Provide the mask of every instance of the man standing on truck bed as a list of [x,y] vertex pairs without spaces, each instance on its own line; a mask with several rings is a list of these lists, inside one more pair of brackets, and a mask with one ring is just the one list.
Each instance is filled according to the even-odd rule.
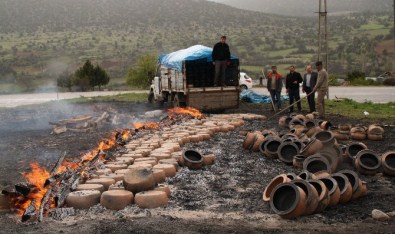
[[226,36],[221,36],[220,40],[221,41],[215,44],[213,49],[212,54],[213,63],[215,67],[215,71],[214,86],[226,86],[225,83],[225,77],[226,67],[229,63],[230,57],[230,52],[228,44],[226,42]]

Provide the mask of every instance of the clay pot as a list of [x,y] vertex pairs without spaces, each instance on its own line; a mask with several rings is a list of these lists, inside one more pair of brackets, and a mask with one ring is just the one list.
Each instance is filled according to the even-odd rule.
[[331,177],[325,177],[323,178],[317,179],[323,182],[328,190],[329,196],[330,198],[328,206],[333,206],[338,204],[340,197],[340,190],[338,186],[337,181]]
[[323,148],[320,152],[320,155],[328,160],[329,164],[330,164],[331,170],[332,172],[336,171],[337,167],[338,167],[341,156],[341,148],[335,145],[331,145],[333,146],[328,146]]
[[321,128],[322,129],[327,130],[331,127],[333,126],[331,122],[329,121],[321,121],[320,120],[319,125]]
[[327,177],[331,175],[325,170],[322,171],[320,171],[313,173],[316,177],[317,179]]
[[272,179],[270,183],[266,186],[264,191],[263,194],[263,200],[266,201],[270,201],[270,195],[275,187],[280,184],[287,182],[291,181],[290,180],[287,176],[286,174],[281,174]]
[[299,168],[299,169],[303,168],[303,163],[305,159],[305,156],[303,155],[295,155],[293,159],[293,165],[295,168]]
[[335,143],[335,139],[332,133],[333,132],[327,131],[322,131],[315,134],[314,137],[320,141],[321,141],[324,147],[328,147],[334,145]]
[[391,176],[395,176],[395,151],[388,151],[383,154],[381,158],[382,162],[382,164],[383,172],[387,175]]
[[264,155],[269,158],[275,159],[279,157],[278,156],[277,151],[280,145],[281,145],[281,141],[279,139],[271,138],[273,139],[269,139],[264,146]]
[[247,134],[242,146],[243,146],[244,149],[248,149],[249,150],[252,146],[253,145],[255,140],[256,134],[252,132],[251,132],[247,133]]
[[292,141],[296,146],[297,144],[297,146],[299,150],[300,152],[304,146],[304,145],[300,140],[296,139],[292,139]]
[[291,133],[297,136],[298,137],[300,137],[303,133],[305,128],[304,127],[304,126],[299,125],[296,127],[291,129],[290,132]]
[[367,132],[368,134],[375,135],[382,135],[384,134],[384,130],[380,125],[376,124],[373,124],[369,126]]
[[318,202],[317,207],[314,212],[315,213],[319,213],[323,211],[328,206],[330,199],[329,192],[327,188],[323,182],[319,180],[311,179],[307,181],[309,183],[315,188],[318,194]]
[[334,179],[337,181],[340,191],[340,196],[339,203],[342,204],[346,203],[346,202],[350,201],[350,200],[352,196],[352,190],[353,190],[352,186],[347,177],[347,176],[341,173],[335,173],[331,175],[333,179]]
[[254,152],[259,152],[260,148],[260,144],[265,140],[265,137],[263,135],[259,134],[257,134],[255,140],[255,141],[252,146],[251,149]]
[[276,186],[271,193],[270,198],[270,206],[274,212],[283,218],[288,219],[293,219],[298,217],[304,213],[307,204],[306,195],[303,189],[292,183],[283,183]]
[[286,174],[288,178],[290,181],[298,179],[302,179],[294,173],[288,173]]
[[369,140],[375,141],[379,141],[383,139],[383,135],[370,134],[368,133],[367,135]]
[[279,123],[278,121],[279,127],[284,128],[288,125],[286,122],[286,120],[287,116],[283,116],[279,118]]
[[290,129],[301,127],[303,128],[305,127],[304,123],[305,122],[301,120],[296,118],[292,118],[292,120],[290,121],[288,125]]
[[185,150],[182,154],[184,161],[184,165],[188,167],[189,169],[196,170],[201,169],[203,165],[203,158],[202,154],[198,151],[190,149],[189,150]]
[[286,133],[288,134],[284,134],[283,137],[282,135],[280,139],[283,141],[289,140],[292,141],[293,139],[297,139],[299,137],[293,133]]
[[352,128],[351,129],[350,134],[352,139],[357,140],[363,140],[365,139],[367,134],[366,133],[365,128],[361,127],[354,127]]
[[379,172],[381,165],[381,159],[378,154],[374,152],[371,150],[366,149],[358,152],[354,164],[358,172],[362,174],[369,175],[374,175]]
[[367,146],[364,144],[360,142],[353,142],[349,144],[348,144],[345,150],[346,157],[344,161],[353,161],[357,154],[362,150],[367,149]]
[[306,202],[307,200],[306,208],[302,215],[309,215],[313,213],[316,209],[318,205],[318,193],[314,186],[313,186],[306,181],[301,179],[299,180],[294,180],[290,182],[293,183],[299,187],[302,188],[306,195]]
[[351,200],[354,200],[365,195],[366,195],[367,191],[367,182],[363,181],[360,181],[360,183],[357,189],[353,194]]
[[308,128],[306,132],[305,131],[306,136],[310,138],[315,134],[319,132],[324,131],[318,126],[313,126],[315,127]]
[[298,175],[301,179],[306,180],[313,179],[317,179],[315,175],[305,170],[303,171]]
[[[361,191],[365,188],[362,188],[362,182],[359,177],[357,173],[351,170],[343,170],[338,172],[338,173],[344,174],[348,179],[352,187],[352,195],[351,200],[354,200],[358,198],[365,193],[366,193],[366,190],[365,191]],[[364,187],[366,188],[366,186]]]
[[309,113],[310,114],[306,114],[306,120],[314,120],[314,118],[315,118],[313,114]]
[[350,139],[350,135],[349,133],[345,133],[341,132],[340,131],[336,129],[337,130],[331,130],[333,134],[335,139],[338,141],[346,141]]
[[319,154],[316,154],[306,158],[303,163],[303,169],[310,172],[311,173],[315,173],[321,171],[326,171],[330,173],[331,171],[331,167],[328,160],[324,157]]
[[298,155],[299,151],[299,149],[297,145],[292,142],[282,142],[278,148],[277,153],[277,154],[280,160],[289,165],[292,165],[294,156]]
[[302,155],[309,156],[314,154],[318,152],[323,146],[322,142],[318,140],[315,138],[311,138],[309,142],[304,146],[301,152]]
[[350,131],[352,126],[350,125],[352,124],[339,124],[338,127],[339,130],[342,131]]
[[311,128],[318,126],[317,125],[316,121],[312,120],[309,120],[305,121],[305,124],[306,128],[310,129]]

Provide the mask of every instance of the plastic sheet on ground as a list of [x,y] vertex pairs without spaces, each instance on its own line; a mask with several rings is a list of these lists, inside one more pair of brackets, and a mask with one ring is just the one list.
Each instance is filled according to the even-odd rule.
[[[271,98],[270,96],[262,95],[258,94],[251,90],[243,90],[240,94],[240,99],[247,102],[254,103],[271,103]],[[289,97],[286,95],[282,96],[281,97],[281,101],[285,101],[289,100]]]

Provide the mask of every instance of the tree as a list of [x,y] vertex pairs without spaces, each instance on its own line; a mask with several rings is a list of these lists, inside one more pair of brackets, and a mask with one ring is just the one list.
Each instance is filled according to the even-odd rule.
[[127,84],[134,87],[144,88],[148,88],[150,86],[152,77],[155,73],[157,63],[156,56],[151,54],[147,54],[138,58],[137,63],[133,67],[129,69],[126,79]]
[[76,85],[80,87],[82,91],[86,91],[88,87],[92,87],[91,84],[95,82],[93,82],[94,76],[94,67],[90,61],[91,60],[87,60],[83,66],[76,71],[74,76],[73,79],[73,84]]
[[101,86],[103,85],[107,85],[109,83],[110,79],[110,78],[106,71],[103,69],[98,65],[96,65],[93,72],[94,74],[94,78],[92,83],[91,84],[92,87],[98,86],[99,87],[99,91],[101,90]]
[[57,79],[57,85],[58,87],[67,88],[70,92],[73,85],[73,78],[72,74],[66,73],[68,72],[63,72],[62,75],[61,73]]

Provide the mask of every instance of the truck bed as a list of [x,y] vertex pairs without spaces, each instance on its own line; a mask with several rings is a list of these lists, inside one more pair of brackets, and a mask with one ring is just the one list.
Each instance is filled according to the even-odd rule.
[[239,104],[239,90],[237,86],[230,86],[226,87],[212,87],[192,88],[188,88],[187,102],[189,106],[196,108],[200,110],[209,111],[218,111],[227,109],[232,108],[237,108]]

